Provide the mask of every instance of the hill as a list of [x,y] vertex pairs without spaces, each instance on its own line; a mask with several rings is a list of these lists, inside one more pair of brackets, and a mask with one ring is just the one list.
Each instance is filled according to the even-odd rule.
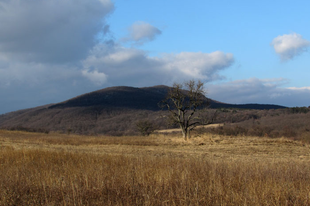
[[[166,112],[161,110],[158,106],[158,103],[165,98],[170,87],[162,85],[158,86],[140,88],[130,87],[111,87],[78,96],[69,100],[55,104],[46,105],[39,107],[13,112],[0,116],[0,128],[13,129],[19,129],[46,131],[54,131],[71,132],[83,134],[105,134],[116,135],[131,134],[135,133],[135,123],[141,119],[147,119],[155,124],[157,128],[166,129],[167,125],[165,120]],[[252,109],[279,109],[284,107],[276,105],[246,104],[241,105],[221,103],[207,98],[205,100],[210,102],[210,108],[216,109],[221,108]]]
[[[119,86],[121,87],[111,87],[89,93],[79,96],[61,103],[50,106],[50,108],[61,108],[78,107],[101,106],[107,108],[120,108],[159,111],[158,103],[164,99],[170,89],[170,87],[162,85],[157,86],[140,88]],[[258,104],[229,104],[220,102],[210,99],[205,100],[210,102],[210,108],[229,108],[252,109],[273,109],[286,108],[278,105]]]

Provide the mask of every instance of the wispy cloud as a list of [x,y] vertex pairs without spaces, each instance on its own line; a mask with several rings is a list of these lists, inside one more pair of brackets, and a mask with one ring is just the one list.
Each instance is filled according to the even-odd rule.
[[143,21],[139,22],[136,22],[129,27],[128,30],[128,36],[122,39],[122,41],[127,42],[133,42],[136,44],[141,45],[145,43],[153,40],[159,35],[163,32],[157,28],[146,22],[141,22]]
[[285,61],[288,60],[292,59],[296,56],[300,55],[301,53],[305,52],[310,45],[310,42],[302,37],[301,35],[296,33],[291,33],[293,34],[287,34],[274,38],[271,44],[274,48],[275,52],[280,55],[281,60]]
[[310,92],[310,87],[288,87],[287,89],[299,91],[305,91],[309,90]]

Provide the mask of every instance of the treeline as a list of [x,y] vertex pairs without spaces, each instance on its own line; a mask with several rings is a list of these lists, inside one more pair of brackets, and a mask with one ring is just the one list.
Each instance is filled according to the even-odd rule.
[[290,108],[278,110],[270,111],[253,111],[252,118],[242,121],[237,122],[231,121],[226,122],[222,127],[207,129],[203,132],[207,132],[215,134],[231,136],[239,136],[237,135],[246,136],[271,137],[272,138],[286,137],[310,143],[310,117],[309,108],[303,107],[297,108]]

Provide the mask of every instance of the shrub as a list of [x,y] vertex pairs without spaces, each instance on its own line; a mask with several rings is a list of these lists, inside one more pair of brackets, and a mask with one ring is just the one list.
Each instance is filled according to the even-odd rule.
[[141,134],[143,136],[148,136],[152,133],[153,133],[155,129],[152,123],[146,120],[141,120],[137,122],[136,125],[137,129]]

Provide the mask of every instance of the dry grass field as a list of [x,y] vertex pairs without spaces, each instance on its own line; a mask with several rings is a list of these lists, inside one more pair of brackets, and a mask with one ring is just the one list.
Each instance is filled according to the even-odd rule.
[[284,138],[274,139],[259,137],[201,135],[186,142],[181,138],[175,135],[154,134],[148,137],[126,136],[120,137],[98,136],[81,136],[52,133],[46,134],[0,130],[0,205],[282,205],[310,205],[310,145]]

